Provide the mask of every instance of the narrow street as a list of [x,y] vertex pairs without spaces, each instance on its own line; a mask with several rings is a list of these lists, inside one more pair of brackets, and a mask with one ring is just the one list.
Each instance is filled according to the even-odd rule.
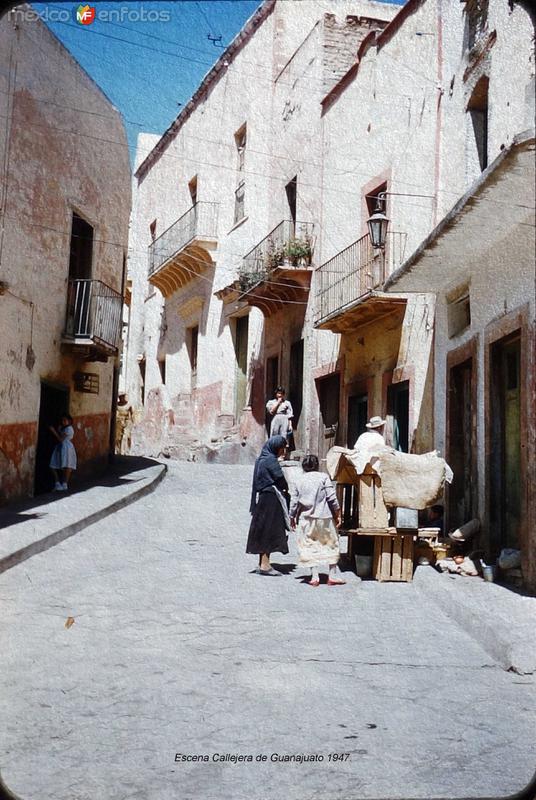
[[[359,583],[351,572],[346,586],[310,588],[303,580],[293,542],[288,557],[274,555],[273,562],[287,567],[284,576],[271,579],[254,574],[255,557],[245,555],[251,467],[172,463],[167,477],[151,495],[1,575],[2,633],[0,656],[3,690],[0,696],[2,779],[21,800],[332,800],[367,798],[453,798],[509,795],[529,783],[536,761],[534,738],[535,681],[533,676],[504,672],[478,645],[409,584]],[[323,761],[284,761],[290,755],[323,757]],[[221,760],[224,755],[253,757],[253,761]],[[208,756],[208,760],[183,761],[177,756]]]

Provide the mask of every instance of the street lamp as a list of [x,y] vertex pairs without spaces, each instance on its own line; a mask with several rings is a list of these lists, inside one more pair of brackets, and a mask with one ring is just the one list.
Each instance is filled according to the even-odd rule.
[[383,212],[382,205],[382,201],[385,198],[380,194],[377,198],[377,203],[375,211],[367,221],[372,246],[376,249],[385,249],[387,230],[389,224],[389,220]]

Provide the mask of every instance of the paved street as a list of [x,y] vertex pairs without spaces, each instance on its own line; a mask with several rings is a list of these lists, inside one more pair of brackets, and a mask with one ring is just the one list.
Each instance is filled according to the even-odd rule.
[[[522,789],[536,767],[535,722],[535,676],[504,672],[474,641],[409,584],[358,583],[352,574],[346,586],[312,589],[303,582],[294,551],[273,561],[288,567],[283,578],[263,578],[252,573],[256,558],[245,554],[251,467],[172,464],[168,476],[153,494],[0,575],[1,627],[0,763],[4,782],[23,800],[355,800],[362,798],[432,798],[499,797]],[[273,754],[324,758],[303,763],[274,760]],[[253,763],[214,759],[215,755],[253,756]],[[175,761],[176,754],[208,757],[208,761]]]

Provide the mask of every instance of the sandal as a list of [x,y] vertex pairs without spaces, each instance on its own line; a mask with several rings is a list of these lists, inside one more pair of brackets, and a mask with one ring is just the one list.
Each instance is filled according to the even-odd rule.
[[280,576],[283,574],[270,567],[270,570],[263,570],[259,568],[256,571],[257,574],[265,576]]
[[328,578],[327,585],[331,586],[340,585],[345,585],[346,581],[342,579],[337,579],[333,580]]

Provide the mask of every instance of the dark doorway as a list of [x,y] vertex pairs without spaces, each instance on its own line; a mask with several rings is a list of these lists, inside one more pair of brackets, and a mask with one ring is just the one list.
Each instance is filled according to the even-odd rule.
[[72,219],[70,250],[69,275],[69,279],[73,280],[80,279],[90,279],[92,271],[93,237],[94,234],[93,227],[77,214],[73,212]]
[[266,364],[266,389],[267,399],[272,399],[275,395],[275,391],[279,384],[279,360],[278,356],[268,357]]
[[516,336],[501,341],[493,345],[491,351],[491,407],[490,426],[491,430],[490,511],[491,522],[490,529],[492,549],[496,552],[505,547],[519,549],[519,533],[521,517],[521,425],[520,337]]
[[238,420],[241,413],[247,402],[247,358],[249,317],[247,315],[235,319],[235,331],[234,344],[236,364],[235,399],[235,418]]
[[42,382],[41,387],[38,433],[34,479],[34,494],[38,495],[52,490],[54,484],[53,477],[49,467],[51,456],[57,440],[49,430],[49,426],[58,427],[61,416],[69,411],[69,392],[67,388]]
[[297,178],[296,176],[286,185],[285,189],[288,205],[290,219],[292,223],[292,233],[294,233],[296,220],[297,196]]
[[292,405],[294,414],[293,423],[295,429],[298,424],[303,404],[303,369],[304,347],[304,340],[302,339],[291,344],[290,357],[290,365],[289,378],[288,397]]
[[366,425],[368,418],[368,394],[351,395],[348,399],[347,434],[347,448],[353,448],[358,437],[367,430]]
[[394,449],[407,453],[409,450],[409,381],[404,381],[399,383],[393,384],[388,388],[388,415],[391,419],[392,440],[391,445]]
[[321,422],[319,434],[318,457],[321,459],[325,459],[327,452],[337,441],[337,437],[339,421],[340,379],[340,375],[338,372],[330,375],[317,381],[317,390],[319,399],[321,418]]
[[[270,399],[274,399],[276,390],[279,384],[279,356],[273,356],[266,359],[266,396],[265,403]],[[269,434],[271,423],[271,416],[265,408],[265,425],[268,436]]]
[[451,368],[449,373],[448,420],[448,448],[447,461],[455,474],[448,492],[449,528],[457,527],[473,518],[474,514],[473,499],[474,482],[473,467],[473,442],[474,436],[472,418],[472,394],[473,360],[469,359]]
[[187,349],[190,363],[191,373],[191,389],[196,388],[197,382],[198,349],[199,326],[194,326],[187,329]]

